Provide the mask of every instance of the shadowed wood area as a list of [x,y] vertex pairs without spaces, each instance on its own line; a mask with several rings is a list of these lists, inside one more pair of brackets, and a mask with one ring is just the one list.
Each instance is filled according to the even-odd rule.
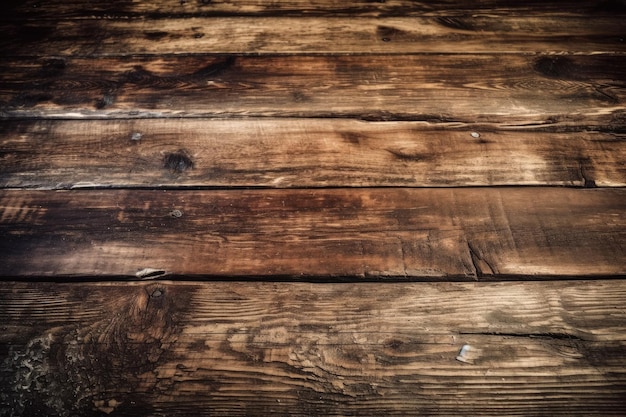
[[0,290],[0,318],[6,323],[0,341],[11,342],[0,372],[7,384],[2,399],[16,410],[37,409],[44,414],[123,415],[339,415],[356,414],[379,415],[449,414],[525,415],[531,406],[537,415],[619,415],[624,411],[622,402],[626,379],[623,358],[626,353],[626,286],[623,281],[565,281],[545,283],[435,284],[361,284],[189,283],[43,284],[15,283]]
[[114,0],[94,3],[88,0],[49,0],[45,2],[38,0],[5,0],[4,5],[6,13],[3,19],[48,19],[55,20],[61,18],[117,18],[166,17],[179,15],[190,16],[226,16],[231,15],[246,16],[284,15],[298,17],[313,15],[334,16],[334,15],[387,17],[392,16],[460,16],[490,15],[507,16],[511,15],[532,16],[579,16],[583,15],[598,16],[620,14],[626,12],[626,3],[622,0],[577,0],[565,2],[553,0],[549,1],[533,0],[522,2],[507,0],[481,0],[470,2],[462,2],[446,0],[419,1],[411,0],[361,0],[348,2],[340,0],[326,0],[320,1],[298,0],[267,1],[259,0],[201,0],[197,1],[185,0],[181,1],[155,0],[148,2],[142,2],[127,0]]
[[626,416],[626,0],[556,1],[234,0],[7,0],[0,20],[0,276],[0,417],[95,417],[464,415],[471,416]]

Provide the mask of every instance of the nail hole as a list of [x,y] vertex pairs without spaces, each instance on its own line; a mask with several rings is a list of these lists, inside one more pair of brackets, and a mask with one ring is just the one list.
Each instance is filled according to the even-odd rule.
[[163,291],[159,289],[157,289],[152,292],[151,297],[156,298],[161,297],[163,295]]

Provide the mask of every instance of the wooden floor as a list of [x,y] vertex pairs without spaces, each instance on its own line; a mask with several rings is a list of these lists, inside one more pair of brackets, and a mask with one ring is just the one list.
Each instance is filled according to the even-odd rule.
[[0,24],[0,416],[154,416],[359,415],[626,416],[626,2],[622,0],[529,1],[289,0],[112,0],[8,0]]

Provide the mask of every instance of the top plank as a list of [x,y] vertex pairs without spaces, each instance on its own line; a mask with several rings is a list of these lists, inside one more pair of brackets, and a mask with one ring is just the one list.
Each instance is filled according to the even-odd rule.
[[470,54],[522,53],[563,54],[626,54],[624,17],[612,16],[597,17],[592,20],[582,16],[562,17],[539,16],[531,17],[466,16],[458,17],[393,17],[383,18],[361,17],[285,17],[239,16],[218,18],[198,17],[155,19],[98,19],[0,22],[0,54],[7,56],[111,56],[185,54],[287,54],[291,55],[314,54],[416,54],[421,53]]
[[10,0],[3,3],[4,19],[46,19],[95,17],[108,18],[133,18],[167,16],[281,15],[356,16],[457,16],[477,14],[526,16],[539,14],[546,15],[612,15],[626,13],[626,3],[622,0],[577,0],[565,2],[556,0],[548,1],[533,0],[521,2],[514,2],[506,0],[480,0],[469,2],[462,2],[447,0],[421,1],[405,0],[366,0],[354,1],[332,0],[290,0],[274,1],[252,0],[159,0],[139,2],[130,0],[114,0],[103,2],[96,2],[88,0]]

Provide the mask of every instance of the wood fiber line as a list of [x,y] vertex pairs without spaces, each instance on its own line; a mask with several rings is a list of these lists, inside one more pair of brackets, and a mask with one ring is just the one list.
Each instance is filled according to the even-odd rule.
[[576,189],[543,187],[539,188],[376,189],[210,190],[181,191],[165,190],[0,191],[0,251],[4,257],[0,275],[30,277],[106,277],[125,276],[141,278],[170,275],[213,277],[253,275],[266,278],[346,277],[356,279],[371,278],[383,280],[387,277],[409,279],[499,279],[510,276],[581,276],[624,275],[626,271],[626,189]]
[[599,53],[623,55],[626,51],[624,39],[623,16],[588,17],[480,17],[436,18],[416,17],[372,18],[260,17],[249,17],[119,20],[100,19],[23,22],[0,22],[0,50],[4,56],[123,56],[136,54],[259,53],[301,54],[372,53],[397,54],[422,53],[547,53]]
[[0,339],[5,347],[0,353],[0,382],[3,403],[12,409],[3,415],[212,415],[404,415],[417,413],[432,415],[528,415],[530,410],[539,415],[624,415],[626,338],[622,330],[626,325],[626,285],[625,281],[591,281],[480,283],[361,284],[199,283],[110,283],[56,284],[4,282],[0,287],[0,320],[5,324]]
[[626,7],[622,0],[594,0],[513,2],[504,0],[485,0],[469,2],[463,2],[443,0],[427,1],[401,0],[368,1],[318,0],[314,2],[307,0],[282,0],[278,2],[271,2],[260,0],[219,1],[215,0],[184,1],[156,0],[141,2],[122,0],[113,0],[105,2],[94,2],[87,0],[48,0],[44,2],[37,0],[4,0],[4,13],[1,19],[50,20],[73,18],[143,18],[147,17],[162,18],[200,16],[274,16],[278,15],[299,17],[304,16],[418,16],[466,17],[474,15],[535,17],[540,16],[597,16],[626,14]]
[[476,125],[450,124],[444,128],[432,124],[409,122],[366,122],[336,119],[195,119],[35,121],[7,121],[0,123],[0,187],[61,189],[87,187],[232,187],[259,186],[277,188],[302,187],[433,186],[539,185],[596,186],[626,186],[626,134],[594,132],[548,132],[529,130],[504,130],[496,125]]
[[0,82],[0,116],[15,118],[23,117],[96,118],[221,116],[350,117],[371,120],[406,119],[438,122],[455,121],[504,123],[511,124],[576,123],[587,127],[597,125],[623,132],[624,123],[626,86],[623,69],[626,64],[626,56],[583,56],[429,55],[392,56],[371,55],[366,56],[187,56],[81,59],[50,58],[46,59],[6,59],[0,66],[4,77]]

